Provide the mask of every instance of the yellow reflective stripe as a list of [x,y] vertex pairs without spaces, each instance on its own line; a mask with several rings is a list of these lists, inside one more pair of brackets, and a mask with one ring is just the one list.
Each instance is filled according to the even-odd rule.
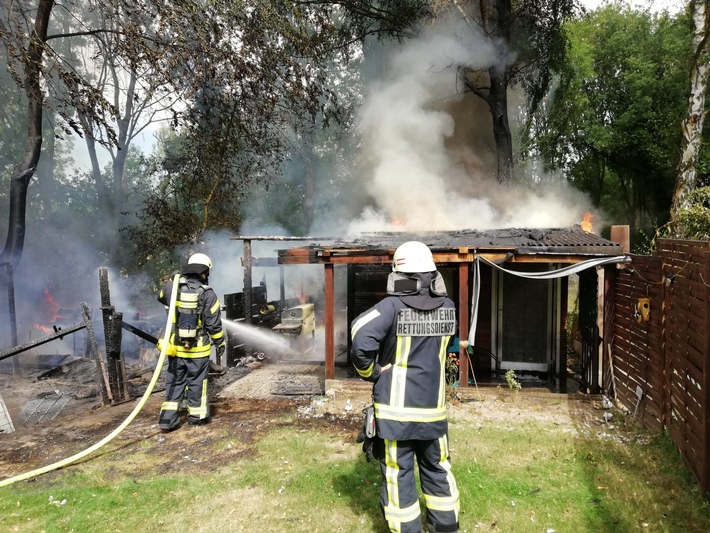
[[399,508],[399,498],[398,481],[399,467],[397,463],[397,441],[389,440],[385,440],[385,451],[386,449],[385,462],[386,467],[385,476],[385,481],[387,485],[388,502],[386,507],[397,509]]
[[401,522],[410,522],[417,519],[421,515],[421,511],[418,500],[415,503],[405,508],[400,508],[391,506],[387,506],[383,509],[386,521],[387,521],[391,531],[401,531]]
[[207,415],[207,387],[208,381],[203,379],[202,386],[200,407],[190,407],[188,404],[188,414],[205,418]]
[[224,334],[223,330],[222,329],[219,333],[211,334],[210,335],[211,339],[214,340],[218,340],[223,338]]
[[362,370],[361,371],[359,368],[355,368],[357,372],[361,377],[366,378],[370,377],[374,368],[374,360],[373,363],[369,365],[366,369]]
[[198,330],[191,328],[178,328],[178,335],[184,338],[187,337],[192,337],[196,336],[196,331]]
[[452,496],[435,496],[424,494],[425,503],[428,509],[443,511],[452,511],[457,512],[459,508],[459,500],[458,495]]
[[392,407],[403,407],[405,403],[406,384],[408,359],[410,353],[411,343],[411,337],[397,337],[395,360],[394,364],[391,369],[392,375],[391,396],[389,402]]
[[212,307],[210,309],[210,314],[215,314],[220,308],[220,304],[219,300],[216,300]]
[[209,344],[204,346],[199,346],[199,345],[187,350],[180,345],[176,345],[176,354],[178,357],[189,358],[194,358],[209,357],[210,351],[211,346]]
[[444,406],[446,402],[446,373],[445,369],[446,367],[447,349],[449,342],[450,336],[445,336],[441,338],[441,342],[439,350],[439,359],[441,367],[439,386],[438,406]]
[[[451,466],[447,434],[439,438],[439,445],[441,452],[441,457],[440,464],[447,474],[446,473],[447,482],[451,496],[447,500],[438,502],[438,505],[446,506],[440,510],[454,511],[457,521],[460,509],[459,494],[456,481],[453,474]],[[427,501],[427,507],[429,507],[429,503]]]
[[177,411],[179,408],[179,402],[178,402],[167,401],[162,403],[161,407],[161,411]]
[[394,407],[384,404],[375,403],[375,414],[376,418],[396,421],[409,422],[433,422],[446,419],[447,413],[445,405],[433,408]]
[[364,315],[359,319],[354,322],[351,328],[351,338],[354,338],[358,330],[364,325],[368,323],[376,318],[380,316],[379,310],[374,309]]
[[401,532],[402,528],[402,523],[408,523],[418,519],[421,515],[421,511],[418,499],[411,505],[404,508],[400,508],[398,477],[400,469],[397,463],[397,441],[391,440],[384,440],[385,450],[385,480],[388,500],[383,509],[384,516],[391,532]]

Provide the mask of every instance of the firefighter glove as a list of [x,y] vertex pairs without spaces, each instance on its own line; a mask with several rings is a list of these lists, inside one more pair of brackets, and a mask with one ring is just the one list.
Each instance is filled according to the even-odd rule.
[[378,437],[367,437],[363,430],[356,439],[356,443],[362,443],[362,451],[365,455],[367,461],[369,462],[374,460],[379,459],[379,451],[381,447],[382,439]]
[[216,349],[216,353],[218,360],[221,360],[221,358],[224,354],[226,350],[226,345],[223,341],[223,343],[217,346]]

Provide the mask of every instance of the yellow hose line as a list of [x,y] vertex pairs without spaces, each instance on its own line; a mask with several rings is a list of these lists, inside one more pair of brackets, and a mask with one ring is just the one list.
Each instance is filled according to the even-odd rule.
[[53,464],[34,470],[0,481],[0,487],[8,486],[16,482],[40,475],[65,466],[85,457],[97,450],[109,442],[124,430],[133,420],[143,407],[147,400],[151,394],[161,372],[172,328],[172,316],[175,308],[180,275],[176,275],[173,280],[173,286],[171,294],[170,304],[166,326],[160,354],[152,379],[139,402],[128,417],[124,421],[120,426],[100,441],[88,448],[74,455]]

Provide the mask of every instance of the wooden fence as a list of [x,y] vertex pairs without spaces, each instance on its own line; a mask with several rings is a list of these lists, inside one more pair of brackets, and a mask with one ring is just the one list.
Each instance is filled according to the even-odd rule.
[[606,278],[605,321],[602,362],[603,374],[602,388],[628,410],[632,416],[652,430],[668,432],[704,491],[710,493],[710,334],[708,324],[710,317],[710,242],[666,240],[657,241],[657,250],[653,256],[632,256],[631,264],[622,269],[608,269]]

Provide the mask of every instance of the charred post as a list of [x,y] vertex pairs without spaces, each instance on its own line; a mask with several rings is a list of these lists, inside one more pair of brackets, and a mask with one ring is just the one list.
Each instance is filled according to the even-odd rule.
[[112,396],[109,385],[109,378],[105,363],[99,351],[98,344],[93,326],[91,320],[90,311],[86,303],[81,304],[82,309],[83,323],[87,330],[87,350],[92,358],[96,361],[97,369],[97,386],[101,396],[102,404],[107,404],[112,400]]
[[109,385],[114,403],[121,402],[129,399],[127,391],[125,368],[121,350],[122,334],[122,314],[116,312],[111,303],[107,269],[103,267],[99,269],[101,305],[104,326],[106,354]]

